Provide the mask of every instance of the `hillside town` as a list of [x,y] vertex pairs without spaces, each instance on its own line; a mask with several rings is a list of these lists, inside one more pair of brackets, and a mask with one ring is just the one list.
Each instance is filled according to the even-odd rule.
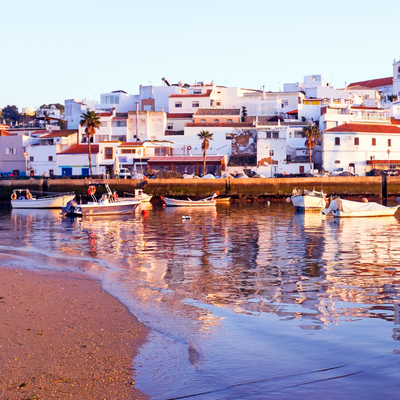
[[[91,176],[88,155],[89,140],[93,175],[115,176],[122,169],[132,176],[137,173],[152,175],[170,170],[180,174],[203,176],[209,174],[220,177],[225,170],[234,175],[244,173],[265,177],[328,174],[335,174],[364,176],[376,173],[397,174],[400,169],[400,60],[393,60],[393,76],[350,83],[338,89],[322,75],[308,75],[300,82],[283,84],[283,90],[278,92],[266,91],[265,87],[254,89],[221,86],[215,82],[197,81],[193,84],[169,82],[167,78],[161,78],[159,86],[139,86],[139,94],[130,94],[122,90],[100,94],[100,102],[86,99],[67,99],[64,103],[64,112],[52,105],[47,108],[24,110],[27,117],[23,123],[6,124],[5,118],[0,125],[0,172],[2,176]],[[82,115],[93,110],[100,118],[100,125],[93,137],[88,137],[85,127],[80,125]],[[316,126],[321,137],[312,149],[306,145],[302,128]],[[202,131],[212,134],[206,156],[206,171],[203,166],[202,142],[198,135]]]

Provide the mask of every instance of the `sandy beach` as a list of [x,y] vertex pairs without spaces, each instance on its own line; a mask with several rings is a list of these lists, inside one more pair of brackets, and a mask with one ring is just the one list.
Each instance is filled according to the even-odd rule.
[[140,365],[132,365],[132,361],[146,339],[148,330],[117,300],[101,289],[99,282],[83,275],[73,275],[60,272],[34,272],[26,270],[0,268],[0,399],[147,399],[148,397],[135,388],[134,375],[140,372]]

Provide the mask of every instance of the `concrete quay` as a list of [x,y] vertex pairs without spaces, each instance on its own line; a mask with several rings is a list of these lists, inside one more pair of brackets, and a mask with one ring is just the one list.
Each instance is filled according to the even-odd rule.
[[39,192],[65,192],[74,191],[78,195],[87,196],[87,189],[89,184],[108,183],[112,190],[117,190],[120,196],[123,196],[123,192],[133,193],[135,188],[143,187],[145,192],[156,197],[161,195],[186,198],[186,197],[199,198],[207,196],[218,190],[221,195],[229,195],[235,200],[260,200],[283,199],[291,195],[293,188],[323,190],[329,195],[338,195],[342,197],[352,197],[367,196],[376,198],[395,197],[400,196],[400,177],[379,177],[318,177],[296,178],[277,178],[221,179],[148,179],[147,184],[143,185],[143,181],[132,179],[38,179],[16,180],[0,180],[0,199],[9,200],[13,189],[22,188],[27,188],[35,193]]

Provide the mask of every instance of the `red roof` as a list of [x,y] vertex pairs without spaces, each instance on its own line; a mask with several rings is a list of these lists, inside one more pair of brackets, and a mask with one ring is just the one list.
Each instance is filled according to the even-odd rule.
[[193,115],[192,113],[175,113],[177,114],[168,113],[167,115],[167,119],[192,119]]
[[391,122],[392,124],[396,125],[400,125],[400,119],[392,119]]
[[196,97],[210,97],[212,90],[207,90],[205,94],[173,94],[168,97],[172,98],[179,98]]
[[78,133],[77,132],[76,130],[57,130],[47,134],[41,135],[40,138],[42,139],[46,138],[59,137],[65,137],[74,134]]
[[[162,156],[158,157],[152,157],[147,161],[150,162],[167,162],[171,163],[184,162],[199,162],[203,163],[205,159],[201,156],[166,156],[160,157]],[[221,162],[224,158],[224,156],[208,156],[207,155],[206,160],[212,162]],[[201,143],[199,143],[199,147],[201,147]]]
[[298,109],[294,110],[287,112],[287,114],[298,114]]
[[369,88],[375,88],[383,86],[388,86],[393,85],[393,77],[389,77],[385,78],[382,78],[369,80],[351,83],[346,87],[350,88],[353,86],[363,86]]
[[352,132],[357,133],[355,132],[370,133],[396,133],[400,134],[400,127],[394,125],[370,124],[348,123],[326,130],[325,132]]
[[108,113],[104,112],[102,113],[97,114],[98,116],[107,117],[114,115],[112,113]]
[[245,128],[254,127],[252,123],[186,123],[185,127],[224,127],[241,128]]
[[[88,144],[76,144],[65,150],[57,154],[88,154]],[[91,153],[94,154],[98,154],[99,152],[99,145],[97,144],[92,144],[91,147]]]

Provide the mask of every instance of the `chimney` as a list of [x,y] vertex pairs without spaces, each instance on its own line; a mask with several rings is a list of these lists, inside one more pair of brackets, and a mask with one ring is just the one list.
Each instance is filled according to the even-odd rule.
[[265,100],[265,87],[263,84],[263,89],[262,100]]

